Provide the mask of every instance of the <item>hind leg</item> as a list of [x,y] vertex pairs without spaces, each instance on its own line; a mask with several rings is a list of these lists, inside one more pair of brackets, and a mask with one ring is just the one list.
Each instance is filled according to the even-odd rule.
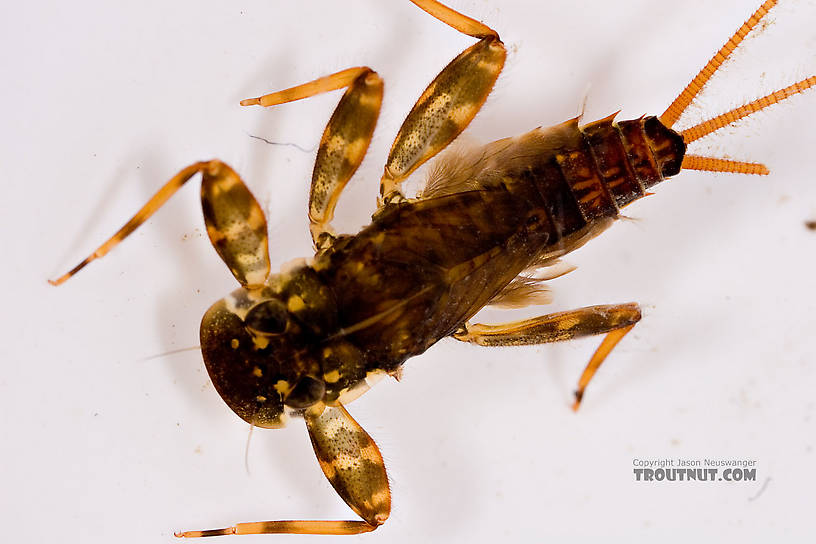
[[419,7],[456,30],[481,40],[464,51],[447,65],[424,91],[403,123],[391,148],[381,181],[380,192],[380,204],[386,203],[404,198],[400,190],[401,183],[419,166],[440,152],[465,129],[483,105],[504,65],[506,52],[497,32],[485,25],[447,7],[435,0],[411,0]]
[[484,346],[535,345],[573,339],[591,335],[606,334],[600,345],[585,368],[579,380],[575,393],[574,411],[578,409],[587,386],[603,362],[615,346],[634,326],[641,318],[640,307],[635,303],[614,305],[601,305],[547,315],[525,320],[497,325],[467,324],[453,335],[455,339]]

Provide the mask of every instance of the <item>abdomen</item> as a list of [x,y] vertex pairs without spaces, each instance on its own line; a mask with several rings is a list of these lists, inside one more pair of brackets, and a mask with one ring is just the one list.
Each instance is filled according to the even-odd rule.
[[[379,212],[372,223],[355,236],[339,239],[333,248],[318,258],[315,267],[335,293],[338,303],[340,331],[366,354],[371,368],[392,369],[454,331],[493,298],[524,269],[573,250],[604,229],[617,216],[620,207],[643,195],[648,187],[660,180],[668,160],[664,157],[655,158],[649,146],[649,119],[612,124],[611,117],[579,129],[575,120],[547,129],[539,129],[517,138],[501,140],[467,152],[440,158],[441,165],[448,178],[437,176],[419,200],[398,204]],[[462,167],[452,161],[469,161]]]

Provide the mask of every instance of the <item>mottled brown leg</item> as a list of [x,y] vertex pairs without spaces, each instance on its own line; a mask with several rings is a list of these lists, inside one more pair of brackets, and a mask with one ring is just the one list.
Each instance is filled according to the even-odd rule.
[[463,52],[444,68],[423,93],[403,123],[391,148],[381,181],[380,204],[403,198],[399,185],[417,168],[442,150],[465,129],[484,103],[504,65],[506,51],[496,32],[490,28],[445,6],[436,0],[411,0],[419,7],[456,30],[480,39],[477,43]]
[[337,492],[350,508],[374,528],[384,523],[390,515],[391,503],[391,494],[383,458],[375,442],[351,416],[339,402],[336,406],[329,406],[322,410],[310,410],[306,415],[306,421],[314,451],[323,472]]
[[322,470],[340,496],[364,521],[314,521],[306,520],[241,523],[229,528],[176,533],[176,537],[195,537],[246,534],[286,533],[295,534],[348,535],[372,531],[385,522],[390,515],[391,497],[385,468],[381,453],[373,440],[342,406],[325,407],[321,404],[306,411],[305,419],[315,453]]
[[372,531],[377,527],[362,521],[294,520],[283,520],[279,521],[270,521],[239,523],[234,526],[220,529],[178,532],[174,536],[181,538],[191,538],[215,536],[259,534],[304,534],[327,535],[350,535],[364,533]]
[[270,269],[267,245],[266,221],[260,207],[240,178],[229,166],[217,159],[206,162],[198,162],[183,169],[166,183],[120,230],[71,270],[57,279],[48,281],[53,285],[59,285],[66,281],[93,260],[102,257],[134,231],[159,209],[163,204],[195,174],[199,172],[203,174],[201,191],[202,205],[208,234],[216,250],[242,285],[262,284]]
[[184,183],[201,170],[206,163],[198,162],[185,168],[178,173],[165,184],[132,218],[109,239],[100,246],[91,254],[68,272],[54,280],[47,280],[53,285],[59,285],[65,282],[92,261],[105,255],[113,248],[143,223],[175,193]]
[[591,335],[606,334],[605,338],[590,360],[582,374],[575,392],[574,410],[578,409],[587,386],[602,363],[614,347],[634,326],[641,318],[641,311],[636,303],[614,305],[601,305],[583,308],[576,310],[546,315],[530,319],[497,325],[469,324],[452,336],[458,340],[488,346],[534,345],[567,340]]
[[220,161],[210,161],[202,171],[201,201],[206,228],[211,242],[219,255],[242,286],[255,286],[263,284],[270,272],[270,263],[268,249],[267,223],[261,207],[236,172]]
[[239,104],[243,106],[256,105],[267,107],[299,100],[327,92],[348,87],[356,80],[358,76],[371,69],[365,67],[353,67],[300,85],[253,98],[244,99]]
[[322,136],[314,168],[310,192],[309,209],[310,228],[315,248],[320,249],[331,243],[334,233],[330,224],[340,194],[362,161],[368,148],[380,111],[383,95],[383,80],[368,67],[357,67],[345,70],[296,87],[259,97],[241,101],[241,105],[255,105],[270,106],[305,98],[321,93],[347,87]]

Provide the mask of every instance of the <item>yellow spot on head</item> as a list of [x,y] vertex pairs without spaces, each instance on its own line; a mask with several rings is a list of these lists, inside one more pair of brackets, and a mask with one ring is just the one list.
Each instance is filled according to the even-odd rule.
[[301,311],[305,309],[306,305],[303,299],[298,295],[292,295],[287,302],[287,308],[289,312],[295,313]]
[[261,369],[257,366],[256,365],[253,369],[253,375],[257,377],[262,377],[263,374]]
[[333,370],[333,371],[326,373],[324,373],[323,377],[325,382],[330,383],[334,383],[338,382],[340,378],[340,374],[338,370]]
[[279,394],[283,396],[287,396],[291,390],[291,386],[287,381],[283,380],[279,380],[273,387]]
[[237,349],[239,346],[239,340],[237,339],[232,339],[230,343],[231,348],[233,349]]
[[269,344],[269,338],[259,335],[257,336],[253,336],[252,338],[256,348],[260,350],[265,349]]
[[256,397],[256,401],[263,403],[268,399],[264,396],[261,395],[257,396]]

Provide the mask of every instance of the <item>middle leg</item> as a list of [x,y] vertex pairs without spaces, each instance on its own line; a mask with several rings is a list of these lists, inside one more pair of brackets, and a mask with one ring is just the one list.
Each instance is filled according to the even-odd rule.
[[366,67],[352,68],[294,87],[259,97],[242,100],[241,106],[260,105],[266,107],[302,99],[321,93],[348,87],[337,106],[322,135],[313,172],[309,201],[310,230],[315,248],[319,250],[330,244],[334,236],[334,232],[330,225],[339,196],[364,158],[372,137],[380,111],[383,95],[384,83],[377,73]]

